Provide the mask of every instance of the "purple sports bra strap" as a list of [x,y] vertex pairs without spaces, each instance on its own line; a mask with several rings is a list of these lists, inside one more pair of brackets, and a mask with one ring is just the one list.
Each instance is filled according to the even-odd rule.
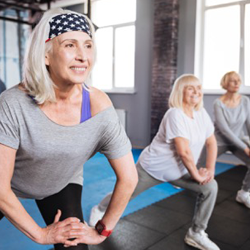
[[83,86],[82,91],[82,104],[81,115],[81,119],[80,123],[81,123],[91,118],[91,114],[90,101],[90,96],[89,91],[85,89],[86,88],[84,87],[88,88],[84,83],[85,87]]

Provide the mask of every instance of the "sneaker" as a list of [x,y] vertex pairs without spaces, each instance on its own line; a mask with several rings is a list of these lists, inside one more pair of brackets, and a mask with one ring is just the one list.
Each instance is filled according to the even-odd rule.
[[186,243],[187,244],[194,247],[198,249],[205,250],[220,250],[220,248],[213,242],[208,238],[208,236],[203,230],[197,233],[195,232],[190,228],[189,229],[186,235],[184,240]]
[[250,208],[250,191],[239,190],[237,193],[236,200],[238,202],[243,204],[247,207]]
[[105,213],[105,211],[101,211],[98,207],[98,205],[94,206],[91,210],[89,222],[89,226],[94,227],[98,221],[102,219],[102,218]]

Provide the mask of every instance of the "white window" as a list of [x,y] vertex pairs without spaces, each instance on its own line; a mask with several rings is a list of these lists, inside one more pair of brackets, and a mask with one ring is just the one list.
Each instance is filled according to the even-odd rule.
[[[23,24],[18,27],[18,24],[15,22],[4,20],[0,20],[0,78],[5,84],[7,88],[9,88],[19,83],[22,79],[22,71],[21,73],[22,63],[26,41],[30,33],[30,25]],[[8,9],[0,13],[2,17],[13,19],[17,18],[16,17],[16,11]],[[28,17],[28,12],[24,11],[21,11],[20,14],[22,18],[26,21]]]
[[211,93],[218,93],[222,92],[220,85],[220,80],[225,73],[229,71],[236,71],[241,75],[243,84],[241,88],[241,92],[250,93],[250,74],[249,70],[250,66],[250,32],[249,28],[250,16],[250,0],[244,0],[240,1],[232,0],[206,0],[202,1],[197,1],[198,5],[197,20],[199,23],[197,27],[197,33],[198,39],[195,41],[199,41],[196,51],[195,74],[199,76],[203,84],[204,92]]
[[92,0],[91,15],[92,22],[98,27],[96,31],[96,41],[97,53],[96,62],[92,74],[92,85],[108,92],[134,92],[134,79],[135,57],[135,31],[136,9],[136,0]]

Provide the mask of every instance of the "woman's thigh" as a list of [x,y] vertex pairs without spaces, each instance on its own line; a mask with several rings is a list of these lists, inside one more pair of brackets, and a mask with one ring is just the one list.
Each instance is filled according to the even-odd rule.
[[246,154],[244,151],[238,148],[234,147],[232,150],[232,153],[238,158],[245,163],[248,168],[250,167],[250,157],[247,155]]
[[[84,221],[82,211],[81,202],[82,186],[77,184],[69,184],[62,190],[58,193],[40,200],[36,200],[37,205],[47,225],[52,224],[58,209],[60,209],[62,213],[60,220],[63,220],[69,217],[75,217],[79,218],[82,222]],[[62,244],[56,244],[55,247],[56,250],[66,249],[71,250],[87,250],[88,246],[84,244],[81,244],[75,247],[64,248]]]
[[201,185],[191,178],[189,174],[187,174],[181,178],[177,180],[169,182],[172,184],[180,187],[186,189],[191,190],[197,193],[206,193],[211,191],[212,192],[217,193],[217,182],[214,180],[213,180],[208,183],[204,185]]
[[[205,168],[206,167],[207,155],[206,146],[204,146],[198,161],[197,164],[197,168],[201,168],[201,167]],[[228,146],[218,146],[217,151],[217,158],[224,153],[229,150],[230,150]]]
[[132,195],[131,199],[135,198],[137,196],[141,193],[150,188],[159,184],[163,183],[163,182],[158,180],[154,178],[145,171],[142,167],[138,161],[136,165],[136,166],[138,174],[138,183]]
[[4,217],[3,212],[2,214],[0,210],[0,220]]
[[62,214],[60,219],[61,221],[69,217],[76,217],[83,221],[83,217],[81,204],[81,200],[82,186],[77,184],[69,184],[62,190],[60,192],[45,198],[41,200],[36,200],[37,205],[47,225],[53,223],[56,214],[58,209],[62,210]]

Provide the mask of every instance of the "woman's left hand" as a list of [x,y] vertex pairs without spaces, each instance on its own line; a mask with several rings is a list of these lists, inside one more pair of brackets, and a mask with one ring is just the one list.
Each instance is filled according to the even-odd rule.
[[214,171],[213,171],[209,169],[205,168],[207,178],[206,179],[206,180],[201,183],[201,185],[205,185],[206,184],[212,180],[214,179]]
[[[89,227],[87,223],[85,221],[83,224],[82,222],[83,231],[82,235],[78,236],[74,241],[77,245],[81,243],[89,245],[96,245],[102,243],[107,237],[101,235],[97,232],[95,228]],[[69,245],[65,244],[64,247],[70,247]]]

